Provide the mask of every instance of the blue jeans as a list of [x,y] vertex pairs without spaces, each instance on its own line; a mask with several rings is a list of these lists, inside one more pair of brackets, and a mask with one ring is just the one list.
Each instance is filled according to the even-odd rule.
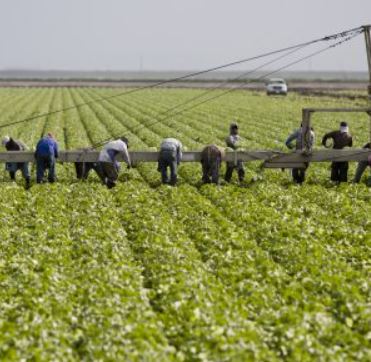
[[54,155],[36,155],[36,159],[37,175],[36,179],[37,183],[41,183],[43,181],[44,175],[46,170],[48,170],[48,181],[51,182],[55,182],[56,177],[55,168],[55,159]]
[[[176,152],[174,151],[168,151],[164,150],[159,152],[161,153],[160,154],[158,164],[158,168],[161,173],[162,181],[162,183],[166,184],[169,183],[172,185],[175,185],[177,181],[177,167],[178,163],[177,161]],[[169,181],[167,169],[169,166],[170,170],[170,182]]]

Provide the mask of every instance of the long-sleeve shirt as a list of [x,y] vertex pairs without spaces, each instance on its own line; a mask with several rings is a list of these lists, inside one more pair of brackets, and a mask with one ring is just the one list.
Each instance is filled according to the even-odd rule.
[[338,130],[337,131],[333,131],[326,134],[324,136],[322,140],[322,145],[326,146],[326,141],[330,138],[334,139],[333,140],[333,149],[342,149],[347,146],[352,148],[352,136],[347,132],[342,132]]
[[160,150],[163,151],[172,151],[176,153],[177,160],[178,164],[181,160],[182,158],[182,147],[183,147],[180,141],[174,138],[167,138],[163,140],[160,146]]
[[[285,144],[288,148],[292,148],[291,143],[296,140],[296,143],[295,148],[298,150],[303,149],[303,135],[302,128],[299,128],[291,134],[290,134],[288,138],[286,139]],[[308,145],[311,149],[313,145],[315,140],[315,135],[313,131],[314,130],[310,130],[310,135],[309,143]]]
[[222,156],[222,152],[220,148],[219,150],[219,147],[215,145],[208,145],[202,150],[201,155],[201,163],[205,164],[209,164],[217,161],[221,162]]
[[226,145],[231,148],[235,150],[239,147],[240,136],[239,135],[235,135],[231,134],[230,135],[226,137]]
[[35,155],[44,156],[53,156],[58,159],[59,154],[58,149],[58,145],[56,141],[53,138],[49,137],[45,137],[41,139],[40,140],[36,146],[36,150]]
[[27,146],[22,142],[17,140],[12,139],[14,138],[9,138],[11,139],[6,143],[5,147],[7,151],[23,151],[27,150]]
[[131,162],[126,143],[119,139],[117,140],[111,141],[107,143],[101,151],[98,160],[101,162],[109,162],[116,163],[116,156],[120,154],[123,156],[124,162],[131,166]]

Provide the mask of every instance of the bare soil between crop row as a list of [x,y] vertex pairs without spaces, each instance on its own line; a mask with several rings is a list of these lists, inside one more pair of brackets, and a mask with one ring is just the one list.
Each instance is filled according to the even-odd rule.
[[[174,89],[178,88],[197,89],[238,89],[252,91],[265,91],[264,83],[258,82],[245,84],[237,82],[221,82],[203,81],[199,82],[195,81],[185,81],[164,83],[160,85],[156,84],[165,81],[105,81],[95,80],[97,81],[83,80],[0,80],[0,88],[16,88],[20,87],[37,88],[44,87],[48,88],[53,87],[85,88],[83,87],[94,88],[137,88],[155,86],[159,88],[169,88]],[[367,83],[363,82],[321,81],[294,81],[288,82],[289,92],[295,92],[307,96],[311,96],[356,99],[367,99]],[[354,93],[354,91],[363,92],[365,93]]]

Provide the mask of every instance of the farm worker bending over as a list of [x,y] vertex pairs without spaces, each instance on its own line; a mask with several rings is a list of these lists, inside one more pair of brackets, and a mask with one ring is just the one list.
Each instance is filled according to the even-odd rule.
[[208,145],[202,150],[201,154],[202,174],[203,172],[202,181],[205,183],[210,183],[210,176],[212,183],[218,184],[219,180],[219,172],[221,164],[222,158],[222,151],[215,145]]
[[[347,146],[352,148],[352,137],[349,132],[348,126],[346,122],[340,122],[340,130],[330,132],[324,135],[322,141],[322,145],[328,148],[330,147],[326,145],[326,141],[330,138],[334,139],[333,140],[333,148],[338,150],[342,149]],[[331,180],[339,183],[342,182],[347,182],[347,177],[348,169],[349,165],[347,161],[337,162],[333,161],[331,165]]]
[[44,178],[45,170],[48,169],[48,181],[52,183],[56,181],[55,162],[59,155],[58,150],[58,145],[52,134],[48,132],[47,136],[40,139],[36,147],[35,156],[36,161],[37,173],[36,179],[37,183],[42,183]]
[[[21,169],[22,175],[26,182],[26,188],[30,188],[30,176],[29,171],[28,162],[7,162],[5,166],[6,170],[9,172],[11,180],[15,180],[16,172]],[[7,151],[27,151],[27,146],[23,142],[16,140],[6,135],[2,140],[3,145]]]
[[120,168],[119,163],[116,159],[117,155],[122,155],[124,160],[127,164],[129,169],[131,167],[131,163],[130,158],[128,151],[128,140],[125,136],[118,139],[108,142],[101,151],[98,158],[99,170],[98,172],[103,183],[109,188],[115,187],[118,178],[119,168]]
[[[177,181],[177,166],[179,165],[182,158],[182,145],[180,141],[174,138],[166,138],[161,142],[158,164],[158,169],[161,173],[162,183],[165,184],[175,185]],[[169,180],[167,170],[168,166],[170,169],[170,183]]]
[[[357,166],[356,173],[353,182],[355,183],[359,183],[363,174],[367,167],[368,166],[370,166],[371,168],[371,155],[370,157],[369,155],[368,160],[360,161],[359,162]],[[367,149],[371,149],[371,142],[369,143],[368,143],[362,148]],[[368,184],[371,185],[371,177],[369,177]]]
[[[303,148],[303,135],[302,124],[301,127],[295,131],[291,134],[290,134],[285,143],[285,144],[289,149],[293,149],[295,147],[296,150],[302,150]],[[309,167],[308,163],[305,163],[305,168],[293,168],[292,171],[292,175],[294,182],[300,184],[304,182],[305,178],[306,169]],[[314,143],[315,137],[315,136],[313,128],[311,128],[310,133],[308,145],[311,149]],[[295,140],[295,146],[292,144]]]
[[[241,183],[244,179],[245,173],[244,167],[242,161],[237,161],[237,162],[236,166],[234,162],[227,162],[227,165],[225,177],[225,181],[230,182],[230,181],[232,177],[233,171],[236,167],[238,174],[238,178]],[[230,126],[230,133],[228,137],[226,139],[226,143],[227,147],[231,148],[236,151],[239,147],[239,143],[241,139],[238,133],[238,127],[237,123],[231,123]]]
[[90,170],[94,169],[99,176],[100,176],[100,168],[98,162],[76,162],[74,163],[75,165],[76,175],[77,179],[81,179],[86,180],[88,177]]

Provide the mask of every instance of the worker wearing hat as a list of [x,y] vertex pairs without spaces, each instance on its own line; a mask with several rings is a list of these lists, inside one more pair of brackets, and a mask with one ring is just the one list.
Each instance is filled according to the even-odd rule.
[[[233,162],[227,162],[227,165],[225,177],[225,181],[230,182],[231,178],[232,178],[233,170],[236,169],[238,174],[238,178],[241,183],[244,179],[245,173],[244,167],[242,161],[237,161],[237,163]],[[234,149],[232,150],[237,150],[239,146],[241,139],[239,135],[238,125],[235,121],[230,124],[230,133],[228,137],[226,137],[226,143],[227,147]]]
[[[352,141],[352,137],[349,131],[347,122],[340,122],[340,129],[335,131],[330,132],[324,135],[322,139],[322,145],[329,149],[327,142],[328,138],[333,140],[333,149],[339,150],[345,147],[352,147],[353,142]],[[343,182],[347,182],[347,177],[349,165],[348,161],[333,161],[331,165],[331,180],[338,183]]]
[[[11,180],[15,180],[17,171],[21,169],[22,175],[26,182],[26,188],[30,188],[30,180],[29,167],[28,162],[7,162],[5,168],[9,172]],[[8,151],[27,151],[27,146],[23,142],[16,140],[8,136],[4,136],[2,140],[2,144],[6,149]]]

